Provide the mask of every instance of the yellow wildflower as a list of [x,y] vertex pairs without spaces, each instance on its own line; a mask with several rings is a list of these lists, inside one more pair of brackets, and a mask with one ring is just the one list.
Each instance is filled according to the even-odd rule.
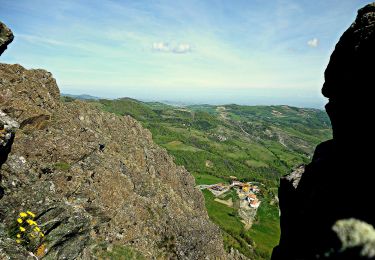
[[36,222],[30,219],[27,219],[26,221],[31,227],[31,225],[35,225],[36,227],[37,223]]
[[33,218],[35,218],[35,214],[33,212],[29,211],[27,211],[27,215],[28,214]]
[[16,243],[20,244],[21,242],[22,241],[18,239],[17,238]]
[[18,215],[20,215],[20,217],[27,217],[27,214],[24,212],[22,212]]
[[19,218],[18,217],[17,222],[21,224],[23,222],[21,218]]
[[17,234],[16,236],[17,238],[21,238],[21,234]]
[[35,235],[33,234],[31,234],[29,235],[33,238],[35,238]]
[[19,228],[21,232],[25,232],[26,230],[24,227],[20,226]]
[[40,236],[43,237],[44,237],[44,234],[41,232],[40,231]]
[[39,232],[40,232],[40,228],[36,226],[34,229],[34,231]]

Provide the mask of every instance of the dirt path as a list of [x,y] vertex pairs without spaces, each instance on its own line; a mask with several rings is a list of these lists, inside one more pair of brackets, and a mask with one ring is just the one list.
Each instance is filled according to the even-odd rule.
[[223,200],[216,198],[215,197],[214,201],[221,203],[229,207],[233,207],[233,203],[232,198],[231,198],[227,200]]

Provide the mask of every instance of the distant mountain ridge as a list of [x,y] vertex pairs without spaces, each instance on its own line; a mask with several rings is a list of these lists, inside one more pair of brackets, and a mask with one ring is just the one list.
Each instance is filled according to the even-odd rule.
[[61,93],[62,98],[63,97],[68,97],[81,100],[97,100],[101,99],[108,100],[116,100],[127,99],[148,104],[162,104],[171,106],[176,107],[201,107],[208,106],[206,107],[213,106],[211,107],[224,106],[240,106],[247,107],[245,106],[254,107],[263,107],[282,106],[295,107],[300,108],[313,109],[324,110],[323,108],[307,107],[302,106],[284,105],[242,105],[235,103],[212,104],[191,102],[192,103],[186,102],[182,102],[167,100],[153,100],[151,101],[128,97],[111,98],[94,96],[89,94],[77,94]]
[[80,94],[76,95],[64,93],[61,93],[61,96],[64,97],[68,97],[81,100],[97,100],[102,98],[94,96],[87,94]]

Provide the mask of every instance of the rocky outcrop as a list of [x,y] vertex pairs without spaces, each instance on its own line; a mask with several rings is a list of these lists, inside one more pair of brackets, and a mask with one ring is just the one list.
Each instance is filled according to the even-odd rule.
[[[194,178],[182,167],[176,166],[166,151],[153,143],[151,133],[129,116],[119,116],[104,112],[95,106],[79,101],[64,103],[60,102],[59,90],[51,74],[43,70],[28,70],[19,65],[0,64],[0,102],[1,120],[15,134],[12,146],[7,148],[0,173],[3,195],[0,201],[0,259],[34,259],[34,255],[48,259],[95,259],[112,253],[113,248],[130,249],[147,258],[190,259],[209,259],[222,258],[225,254],[219,229],[209,221],[202,194],[195,187]],[[18,214],[29,209],[36,214],[35,219],[44,233],[44,238],[38,238],[27,244],[16,244],[14,230]]]
[[358,250],[360,256],[364,258],[375,258],[375,230],[373,226],[365,222],[354,219],[344,219],[336,222],[332,229],[335,231],[338,236],[342,245],[340,250],[344,252],[355,252],[358,256]]
[[[374,180],[372,163],[373,157],[371,150],[374,144],[372,122],[374,111],[372,104],[372,89],[375,80],[373,75],[375,56],[375,2],[359,10],[356,20],[342,36],[333,53],[325,73],[325,81],[322,92],[329,100],[326,109],[332,123],[333,131],[333,139],[323,143],[317,147],[311,163],[307,165],[297,185],[293,185],[295,177],[286,177],[281,179],[279,193],[281,216],[281,237],[279,245],[274,250],[272,259],[356,259],[372,257],[372,253],[364,247],[365,243],[359,243],[351,247],[343,245],[344,241],[339,231],[342,224],[351,219],[374,226],[375,222],[375,212],[372,207],[374,196],[373,192]],[[362,252],[370,252],[366,255]]]
[[12,31],[4,24],[0,21],[0,55],[6,50],[8,45],[13,41],[14,37]]

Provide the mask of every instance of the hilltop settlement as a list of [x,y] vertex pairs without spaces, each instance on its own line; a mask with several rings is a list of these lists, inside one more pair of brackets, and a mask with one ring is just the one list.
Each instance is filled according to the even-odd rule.
[[[215,201],[224,204],[229,207],[238,208],[238,213],[241,218],[243,223],[245,224],[245,228],[248,229],[252,226],[253,221],[256,215],[257,210],[261,203],[261,201],[257,196],[262,190],[258,187],[263,184],[252,182],[242,182],[238,180],[235,176],[231,176],[231,180],[230,184],[220,183],[208,185],[198,185],[197,187],[202,190],[208,189],[215,197]],[[231,190],[234,190],[237,196],[235,202],[232,197],[226,200],[224,199]]]

